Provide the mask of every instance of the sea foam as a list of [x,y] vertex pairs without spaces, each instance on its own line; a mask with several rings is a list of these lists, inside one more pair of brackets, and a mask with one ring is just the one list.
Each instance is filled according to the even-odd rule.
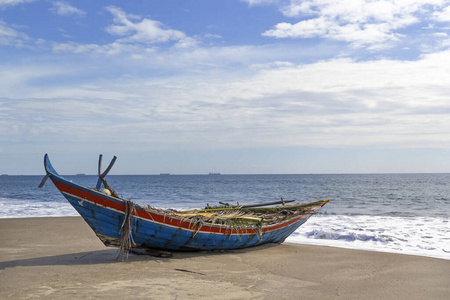
[[294,243],[331,246],[337,247],[414,255],[427,256],[450,260],[450,228],[449,220],[444,218],[416,217],[372,216],[314,215],[306,223],[292,234],[286,241]]

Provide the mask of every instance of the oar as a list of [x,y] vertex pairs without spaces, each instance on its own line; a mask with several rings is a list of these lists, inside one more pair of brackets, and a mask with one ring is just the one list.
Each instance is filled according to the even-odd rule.
[[[219,208],[199,209],[181,211],[178,213],[186,213],[205,212],[219,211],[230,210],[237,210],[245,207],[241,206],[236,206],[234,207],[225,207]],[[295,207],[298,208],[305,208],[310,206],[319,205],[324,205],[331,200],[325,199],[313,202],[298,204],[290,206],[286,206],[285,208]],[[285,202],[289,201],[292,202],[292,200],[285,200]],[[259,209],[263,209],[265,208],[261,208]]]
[[282,198],[281,197],[281,201],[270,202],[266,203],[255,204],[243,205],[239,206],[238,204],[237,206],[224,202],[220,201],[219,203],[223,205],[226,205],[232,207],[249,208],[265,206],[271,205],[282,204],[294,202],[296,200],[285,200]]

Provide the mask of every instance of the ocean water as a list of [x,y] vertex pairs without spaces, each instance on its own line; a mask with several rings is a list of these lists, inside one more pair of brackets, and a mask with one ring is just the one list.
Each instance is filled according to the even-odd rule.
[[[217,205],[219,201],[244,204],[276,201],[282,198],[305,202],[327,199],[332,200],[288,238],[288,242],[407,254],[433,257],[450,260],[450,174],[372,174],[338,175],[171,175],[167,176],[155,175],[111,175],[107,177],[108,182],[123,199],[130,199],[141,205],[150,205],[161,208],[185,209],[202,208],[207,204]],[[76,216],[77,213],[57,190],[49,180],[41,190],[37,188],[42,176],[0,176],[0,218],[40,217],[47,216]],[[64,176],[74,182],[91,187],[95,186],[97,180],[96,176]]]

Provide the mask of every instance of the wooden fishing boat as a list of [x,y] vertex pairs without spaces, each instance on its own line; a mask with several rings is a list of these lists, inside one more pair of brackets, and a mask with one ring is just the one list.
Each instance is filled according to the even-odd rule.
[[[236,249],[256,246],[268,243],[281,243],[321,207],[330,200],[322,200],[309,203],[285,205],[295,200],[284,200],[270,203],[251,205],[230,205],[226,203],[219,207],[208,207],[203,209],[184,211],[164,210],[151,207],[144,207],[127,200],[121,199],[117,194],[108,184],[105,178],[117,158],[114,157],[107,169],[102,173],[101,168],[102,155],[100,155],[98,170],[99,178],[95,189],[81,186],[60,176],[51,164],[47,153],[44,158],[44,164],[47,175],[43,179],[39,187],[43,186],[47,178],[51,179],[55,186],[78,212],[106,246],[115,246],[126,252],[133,248],[147,248],[167,250],[199,250]],[[277,206],[273,204],[282,204]]]

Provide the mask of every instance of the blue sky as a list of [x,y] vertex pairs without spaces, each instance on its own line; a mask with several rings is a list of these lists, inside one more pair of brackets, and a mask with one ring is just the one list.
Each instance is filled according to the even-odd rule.
[[450,1],[428,0],[391,1],[370,0],[337,0],[121,1],[78,1],[0,0],[0,173],[17,174],[42,174],[42,156],[48,152],[61,173],[95,173],[98,154],[120,157],[112,174],[155,174],[166,172],[180,174],[225,173],[343,173],[406,172],[450,172]]

